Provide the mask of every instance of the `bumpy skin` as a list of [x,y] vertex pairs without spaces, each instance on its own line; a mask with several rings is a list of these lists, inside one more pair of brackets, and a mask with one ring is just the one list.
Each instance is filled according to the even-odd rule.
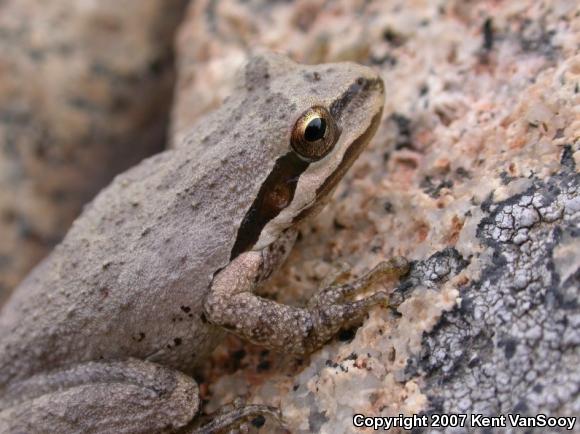
[[[149,159],[121,175],[88,206],[63,241],[46,260],[29,275],[2,310],[0,320],[0,432],[44,432],[47,423],[59,432],[153,432],[181,428],[192,419],[199,405],[194,381],[186,376],[218,344],[226,328],[269,347],[306,352],[322,344],[343,324],[361,318],[371,305],[386,299],[383,293],[353,304],[341,300],[355,290],[336,286],[336,296],[327,291],[307,309],[297,309],[262,300],[251,291],[279,266],[293,242],[296,224],[322,207],[336,184],[373,135],[379,121],[384,97],[382,82],[370,69],[349,63],[313,66],[300,66],[279,55],[265,54],[253,57],[241,73],[236,93],[223,107],[200,122],[181,146]],[[313,105],[326,107],[335,120],[341,134],[331,153],[320,160],[307,164],[291,156],[290,135],[298,117]],[[294,162],[301,170],[290,180],[296,184],[290,202],[277,214],[238,229],[262,210],[251,208],[266,180],[279,169],[281,160]],[[375,278],[390,271],[385,266],[365,277],[355,288],[366,288]],[[275,187],[286,188],[288,179]]]

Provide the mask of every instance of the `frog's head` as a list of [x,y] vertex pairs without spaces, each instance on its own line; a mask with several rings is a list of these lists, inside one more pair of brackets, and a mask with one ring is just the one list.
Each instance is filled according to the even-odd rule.
[[270,104],[267,115],[262,114],[262,130],[271,129],[260,143],[261,149],[268,158],[269,170],[260,182],[259,191],[239,228],[236,243],[232,251],[232,257],[248,249],[258,250],[275,241],[283,231],[319,211],[327,201],[337,184],[376,132],[380,121],[384,102],[384,85],[379,75],[369,68],[349,62],[309,66],[297,64],[282,55],[267,53],[252,57],[244,70],[243,85],[260,99],[259,90],[267,86],[265,102]]

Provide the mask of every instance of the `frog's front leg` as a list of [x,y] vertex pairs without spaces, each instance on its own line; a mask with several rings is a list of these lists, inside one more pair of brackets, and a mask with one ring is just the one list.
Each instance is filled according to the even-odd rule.
[[87,362],[47,374],[40,374],[23,381],[7,386],[2,392],[0,403],[0,433],[42,433],[47,432],[70,433],[136,433],[173,432],[183,427],[187,433],[204,434],[216,433],[234,424],[240,420],[271,413],[271,409],[261,406],[250,406],[234,410],[203,427],[188,429],[199,408],[198,386],[194,380],[178,371],[149,362],[133,359],[113,362]]
[[270,248],[261,252],[253,251],[242,254],[216,275],[212,283],[211,289],[206,298],[204,308],[208,320],[260,345],[277,350],[301,354],[312,352],[326,342],[343,327],[361,321],[372,306],[382,303],[386,303],[389,297],[386,292],[381,291],[361,300],[349,301],[348,298],[365,290],[378,280],[390,275],[400,276],[408,272],[408,263],[402,258],[397,258],[389,262],[382,263],[370,272],[352,283],[329,286],[315,296],[305,308],[293,307],[262,298],[254,294],[254,290],[270,271],[267,266],[269,262]]

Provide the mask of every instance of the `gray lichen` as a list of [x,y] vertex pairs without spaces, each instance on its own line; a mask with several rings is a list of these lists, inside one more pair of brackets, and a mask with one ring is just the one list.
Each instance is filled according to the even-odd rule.
[[434,254],[424,261],[415,262],[412,266],[408,279],[402,285],[411,284],[416,285],[420,284],[431,289],[437,289],[445,281],[459,273],[468,263],[454,248],[448,248]]
[[534,179],[530,188],[505,200],[494,203],[491,198],[481,206],[486,216],[480,221],[476,237],[488,250],[477,259],[482,265],[481,277],[461,289],[461,303],[456,309],[443,315],[437,327],[424,337],[422,355],[409,362],[408,370],[422,372],[426,383],[423,391],[428,395],[431,412],[482,413],[490,416],[505,413],[576,415],[580,413],[580,346],[580,311],[579,306],[580,250],[577,245],[580,232],[580,176],[565,151],[562,172],[546,180]]

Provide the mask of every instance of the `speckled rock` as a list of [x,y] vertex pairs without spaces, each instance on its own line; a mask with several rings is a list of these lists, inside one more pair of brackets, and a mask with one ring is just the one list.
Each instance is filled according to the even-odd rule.
[[480,278],[460,290],[461,302],[456,310],[444,317],[435,330],[425,336],[421,353],[408,366],[408,373],[421,374],[425,382],[424,391],[430,398],[432,412],[473,412],[491,415],[511,413],[580,415],[579,386],[580,338],[579,281],[580,248],[578,239],[580,226],[580,176],[571,163],[570,168],[544,181],[533,178],[529,188],[502,201],[494,202],[492,198],[481,207],[486,214],[477,227],[477,238],[486,249],[478,261],[481,268]]
[[174,32],[186,5],[186,0],[57,1],[23,0],[0,1],[0,234],[0,302],[9,291],[62,235],[85,202],[116,174],[163,147],[174,80],[172,45]]
[[438,412],[498,413],[516,411],[525,414],[577,415],[580,403],[577,367],[580,362],[578,319],[578,165],[580,161],[580,117],[578,113],[580,81],[580,18],[573,2],[564,0],[507,2],[313,1],[281,2],[222,0],[193,3],[179,38],[179,90],[172,121],[174,144],[179,141],[199,116],[219,104],[231,88],[231,74],[255,45],[263,45],[305,62],[351,60],[376,66],[386,83],[386,103],[383,122],[373,142],[340,185],[330,206],[302,232],[302,236],[284,268],[263,291],[282,302],[303,303],[335,267],[344,260],[351,265],[347,278],[359,275],[385,258],[399,253],[415,261],[411,277],[402,283],[397,310],[375,309],[360,329],[346,332],[305,361],[270,353],[232,338],[205,369],[202,389],[209,412],[240,394],[251,402],[280,405],[290,433],[363,433],[352,426],[352,414],[390,415]]

